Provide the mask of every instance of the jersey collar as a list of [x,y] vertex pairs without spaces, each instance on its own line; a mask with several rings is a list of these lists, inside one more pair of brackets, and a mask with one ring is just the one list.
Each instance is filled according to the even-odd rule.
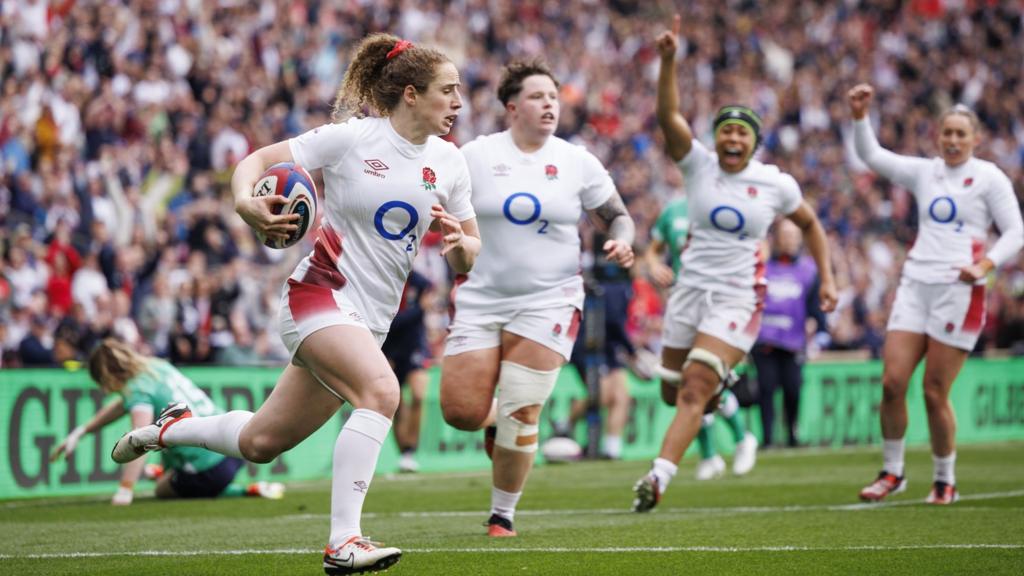
[[554,137],[553,135],[548,137],[543,145],[537,150],[531,153],[523,152],[515,143],[512,137],[510,130],[505,130],[502,134],[508,145],[522,164],[533,164],[541,161],[541,156],[551,143]]
[[385,126],[384,131],[385,136],[401,155],[410,158],[416,158],[423,155],[429,143],[429,139],[421,145],[413,144],[400,135],[394,128],[389,118],[382,118],[381,120]]

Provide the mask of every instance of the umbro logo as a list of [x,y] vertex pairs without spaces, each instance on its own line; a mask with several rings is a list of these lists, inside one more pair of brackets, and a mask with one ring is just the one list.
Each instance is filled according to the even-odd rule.
[[370,175],[383,179],[386,177],[382,172],[388,170],[389,168],[384,162],[378,159],[368,159],[363,161],[370,169],[364,169],[364,173]]
[[353,490],[363,493],[367,493],[366,492],[368,488],[368,483],[364,481],[357,481],[353,482],[354,487]]
[[499,163],[498,165],[492,166],[493,174],[495,176],[509,176],[512,170],[512,167],[503,163]]

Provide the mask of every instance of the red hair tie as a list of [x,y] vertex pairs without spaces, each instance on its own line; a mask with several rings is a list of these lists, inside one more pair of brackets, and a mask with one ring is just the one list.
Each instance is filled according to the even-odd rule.
[[395,45],[392,50],[389,51],[386,56],[386,59],[389,60],[397,56],[402,52],[407,49],[413,47],[413,43],[405,40],[399,40]]

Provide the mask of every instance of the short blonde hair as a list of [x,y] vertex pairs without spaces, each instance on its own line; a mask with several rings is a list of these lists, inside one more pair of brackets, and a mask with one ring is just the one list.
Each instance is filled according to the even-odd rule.
[[118,392],[123,389],[127,382],[141,373],[149,369],[149,358],[137,352],[125,343],[113,338],[105,338],[90,355],[88,363],[90,376],[99,387],[110,393]]

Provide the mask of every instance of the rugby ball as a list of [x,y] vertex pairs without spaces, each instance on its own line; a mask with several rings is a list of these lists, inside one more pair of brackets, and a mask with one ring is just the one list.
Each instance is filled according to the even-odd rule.
[[317,208],[316,190],[312,179],[306,170],[294,163],[286,162],[276,164],[267,169],[255,185],[253,191],[253,197],[278,195],[288,199],[287,203],[274,207],[274,214],[297,214],[301,217],[294,223],[299,227],[286,239],[267,239],[256,233],[262,243],[270,248],[279,249],[287,248],[296,244],[307,234],[314,224]]
[[541,452],[546,461],[554,463],[557,462],[567,462],[579,460],[582,455],[582,449],[576,441],[570,438],[560,436],[556,436],[549,439],[542,445]]

